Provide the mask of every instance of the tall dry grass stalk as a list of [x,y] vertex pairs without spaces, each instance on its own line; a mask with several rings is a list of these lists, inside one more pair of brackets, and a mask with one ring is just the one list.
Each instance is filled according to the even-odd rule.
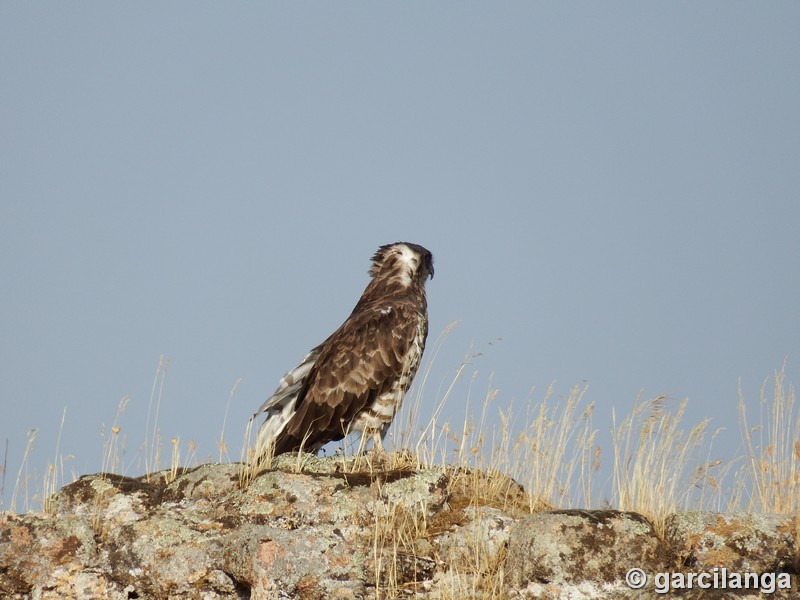
[[225,430],[229,411],[232,399],[238,387],[241,382],[241,378],[237,378],[232,387],[228,395],[226,406],[220,433],[220,437],[218,442],[219,458],[219,463],[226,459],[229,459],[227,442],[225,438]]
[[515,457],[510,471],[526,488],[532,500],[531,509],[535,508],[537,502],[560,507],[583,506],[592,506],[593,476],[600,467],[600,447],[596,445],[596,431],[592,426],[593,403],[585,403],[583,399],[588,385],[574,385],[566,397],[557,402],[553,402],[553,387],[551,383],[541,401],[529,405],[523,427],[512,446],[508,447],[509,424],[513,422],[510,413],[502,416],[501,436],[506,448],[501,454]]
[[[439,335],[427,355],[421,378],[417,375],[413,389],[409,392],[389,433],[395,449],[414,449],[415,454],[427,457],[431,463],[436,459],[431,455],[437,445],[435,440],[440,414],[451,395],[455,386],[462,377],[469,360],[469,356],[458,366],[452,379],[443,393],[439,388],[438,399],[434,405],[432,415],[426,422],[422,423],[423,391],[429,387],[428,382],[432,367],[445,341],[454,328],[458,325],[458,321],[451,321]],[[413,401],[409,403],[409,397],[413,397]]]
[[30,478],[28,472],[28,459],[33,448],[38,431],[39,430],[34,428],[28,431],[26,445],[16,479],[14,488],[9,507],[10,512],[16,512],[16,503],[21,489],[24,489],[24,512],[30,511],[29,498],[29,482]]
[[5,485],[8,462],[8,455],[9,441],[6,437],[5,444],[5,448],[4,452],[3,463],[0,467],[0,510],[2,510],[4,506],[5,492]]
[[738,407],[746,451],[746,460],[750,482],[747,509],[753,511],[800,515],[800,411],[796,411],[794,386],[785,382],[785,365],[773,374],[771,395],[767,394],[768,380],[764,384],[760,392],[760,424],[752,427],[748,423],[746,407],[743,394],[740,387]]
[[272,462],[273,454],[273,448],[267,448],[259,447],[257,443],[253,444],[252,439],[252,433],[253,427],[256,422],[254,418],[249,419],[245,429],[238,472],[239,483],[240,487],[246,487],[255,477],[259,472],[270,467]]
[[[160,431],[158,426],[160,410],[163,394],[164,385],[171,360],[163,354],[160,356],[149,399],[145,431],[144,450],[146,477],[160,468],[161,459],[160,455],[161,447]],[[151,413],[153,417],[152,433],[150,429]]]
[[679,428],[688,400],[683,400],[673,412],[667,407],[668,399],[664,396],[644,401],[639,394],[631,412],[618,426],[615,413],[612,409],[613,433],[613,479],[614,505],[621,510],[637,511],[650,519],[658,533],[663,535],[664,519],[668,514],[677,510],[690,489],[691,465],[698,462],[696,452],[701,445],[710,420],[705,419],[690,429],[688,433]]
[[[592,501],[593,476],[599,467],[600,448],[596,444],[596,431],[592,426],[593,404],[584,402],[585,385],[574,386],[566,398],[553,401],[553,385],[549,386],[541,400],[528,403],[525,414],[515,415],[513,405],[504,410],[493,405],[499,391],[493,388],[491,378],[478,415],[469,415],[469,394],[463,423],[459,431],[451,432],[448,424],[441,429],[447,434],[432,439],[426,456],[419,460],[426,466],[451,464],[480,473],[481,485],[485,494],[494,497],[507,487],[509,476],[524,486],[530,512],[547,507],[589,506]],[[495,410],[500,423],[490,430],[488,425]]]
[[[101,437],[105,440],[103,446],[103,453],[101,461],[101,474],[118,472],[119,467],[122,463],[122,456],[125,450],[125,436],[120,442],[120,435],[121,431],[120,420],[130,400],[129,396],[125,395],[121,399],[118,405],[114,420],[110,430],[110,436],[106,437],[105,427],[101,428]],[[123,472],[118,474],[124,474],[124,468]]]
[[714,458],[712,453],[714,442],[725,428],[718,428],[711,433],[708,445],[705,460],[698,463],[688,481],[688,491],[684,497],[683,504],[679,507],[684,510],[706,510],[720,512],[734,512],[740,510],[741,504],[741,479],[735,470],[740,462],[736,459],[723,461],[719,458]]
[[43,489],[43,510],[46,512],[51,512],[51,507],[50,500],[54,492],[58,490],[60,480],[64,481],[64,462],[65,458],[71,458],[71,456],[65,457],[60,454],[61,437],[63,432],[67,410],[66,405],[63,410],[57,438],[54,458],[53,462],[48,465],[48,470],[44,480]]

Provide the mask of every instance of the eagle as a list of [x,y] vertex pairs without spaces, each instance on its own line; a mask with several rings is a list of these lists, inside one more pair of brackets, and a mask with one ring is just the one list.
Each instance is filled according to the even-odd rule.
[[266,417],[259,429],[256,444],[256,458],[300,450],[315,453],[328,442],[339,441],[352,432],[361,432],[360,453],[367,438],[372,437],[375,447],[382,449],[382,441],[418,369],[427,338],[428,320],[425,282],[434,275],[433,258],[430,251],[415,243],[398,242],[381,246],[372,257],[369,272],[371,279],[351,314],[337,330],[307,354],[299,364],[282,378],[277,389],[261,406],[251,420],[266,412]]

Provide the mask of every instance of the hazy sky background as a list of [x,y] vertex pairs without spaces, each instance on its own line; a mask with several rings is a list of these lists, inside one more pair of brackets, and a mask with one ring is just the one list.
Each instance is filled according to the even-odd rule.
[[478,352],[445,409],[443,418],[462,423],[467,393],[478,404],[492,381],[498,409],[538,399],[553,380],[557,397],[586,381],[606,465],[611,409],[626,415],[638,393],[688,400],[686,429],[708,416],[724,430],[714,442],[714,456],[724,459],[742,454],[736,410],[738,384],[757,415],[759,388],[786,359],[787,378],[797,381],[800,350],[800,2],[709,2],[99,3],[2,3],[0,17],[0,453],[8,446],[3,504],[8,505],[31,428],[39,430],[25,465],[32,492],[57,454],[63,456],[65,477],[101,470],[104,442],[123,396],[130,399],[118,423],[127,449],[118,473],[141,474],[147,407],[161,354],[169,358],[158,422],[168,456],[170,438],[179,436],[184,457],[192,439],[198,460],[215,459],[229,392],[239,378],[225,423],[230,457],[238,460],[246,421],[286,371],[346,318],[367,282],[368,259],[379,245],[403,239],[423,244],[435,255],[436,277],[428,286],[431,345],[450,322],[458,321],[433,364],[423,397],[429,411],[467,354]]

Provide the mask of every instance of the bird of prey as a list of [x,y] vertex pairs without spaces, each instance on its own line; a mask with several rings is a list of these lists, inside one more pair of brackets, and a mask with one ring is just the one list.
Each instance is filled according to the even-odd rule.
[[434,273],[432,254],[422,246],[406,241],[381,246],[374,255],[369,273],[371,279],[351,314],[337,330],[307,354],[301,362],[281,379],[278,388],[262,405],[252,418],[267,413],[256,440],[256,456],[261,457],[299,450],[315,453],[328,442],[341,440],[350,432],[361,432],[360,452],[366,439],[371,436],[376,447],[382,448],[382,441],[418,369],[427,337],[428,321],[425,283]]

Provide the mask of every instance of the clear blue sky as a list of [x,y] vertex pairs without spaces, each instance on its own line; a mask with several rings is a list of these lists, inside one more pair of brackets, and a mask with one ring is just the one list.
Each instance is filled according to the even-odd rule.
[[[800,3],[704,2],[102,3],[2,2],[0,17],[0,453],[8,439],[7,505],[30,429],[40,429],[27,466],[40,474],[54,458],[63,408],[67,409],[59,447],[69,474],[99,471],[103,452],[102,426],[111,426],[121,397],[131,397],[120,426],[127,437],[126,474],[136,475],[150,393],[160,354],[170,358],[159,419],[161,435],[196,443],[198,457],[215,456],[229,390],[241,378],[226,420],[231,458],[237,458],[246,420],[289,368],[344,320],[366,284],[369,258],[378,245],[401,239],[423,244],[435,254],[436,277],[428,286],[432,342],[450,321],[459,321],[434,363],[425,397],[430,405],[468,352],[483,352],[471,365],[478,397],[493,377],[497,406],[522,405],[556,380],[556,395],[585,380],[600,436],[607,436],[612,407],[625,414],[639,393],[689,399],[687,428],[707,416],[725,430],[714,444],[721,458],[738,453],[737,385],[753,403],[765,378],[787,361],[787,377],[797,381],[800,349]],[[461,423],[466,382],[447,404],[445,417]]]

